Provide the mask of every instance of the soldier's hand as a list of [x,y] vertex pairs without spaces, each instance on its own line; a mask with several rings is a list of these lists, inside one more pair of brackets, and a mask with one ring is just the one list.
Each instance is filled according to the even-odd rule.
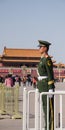
[[[51,94],[49,94],[48,97],[51,98],[54,96]],[[53,91],[53,89],[49,89],[49,92],[52,93]]]

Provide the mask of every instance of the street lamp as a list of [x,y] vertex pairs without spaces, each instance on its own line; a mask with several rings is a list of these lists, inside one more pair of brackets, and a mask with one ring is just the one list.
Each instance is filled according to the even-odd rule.
[[57,67],[58,66],[59,78],[59,82],[60,80],[60,72],[61,72],[60,68],[62,67],[61,63],[58,63]]

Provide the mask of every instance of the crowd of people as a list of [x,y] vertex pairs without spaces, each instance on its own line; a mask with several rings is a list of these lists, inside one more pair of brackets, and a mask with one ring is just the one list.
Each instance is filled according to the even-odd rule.
[[20,83],[18,84],[21,85],[21,80],[20,76],[16,75],[8,74],[5,76],[0,75],[0,83],[2,83],[8,87],[13,87],[16,83]]
[[37,85],[37,77],[35,76],[31,77],[33,76],[29,75],[25,76],[25,75],[22,77],[18,75],[8,74],[7,75],[3,77],[4,76],[0,75],[0,83],[2,83],[6,86],[8,87],[12,87],[17,84],[18,84],[20,87],[22,82],[23,86],[26,86],[24,87],[29,86],[33,86],[35,89]]
[[33,86],[35,89],[37,85],[37,77],[35,76],[33,77],[30,75],[26,76],[25,75],[22,79],[23,86]]

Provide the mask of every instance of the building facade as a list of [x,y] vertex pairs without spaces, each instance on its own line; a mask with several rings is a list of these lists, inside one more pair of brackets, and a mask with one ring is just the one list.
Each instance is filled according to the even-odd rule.
[[[5,75],[9,73],[16,74],[20,75],[20,76],[28,74],[32,74],[30,75],[34,76],[36,75],[37,77],[37,66],[40,60],[40,56],[41,56],[38,50],[39,49],[24,49],[8,48],[4,47],[3,53],[0,55],[0,75]],[[58,80],[63,79],[65,78],[65,66],[62,64],[55,64],[55,61],[51,60],[53,61],[53,67],[54,65],[53,71],[54,69],[54,75],[55,79],[60,79]]]

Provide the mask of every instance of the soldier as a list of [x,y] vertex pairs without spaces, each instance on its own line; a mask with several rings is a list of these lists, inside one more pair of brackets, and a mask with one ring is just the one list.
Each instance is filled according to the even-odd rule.
[[[51,59],[49,55],[48,56],[49,46],[52,44],[46,41],[39,40],[39,45],[38,45],[40,53],[41,53],[41,57],[40,62],[38,66],[38,70],[39,76],[38,77],[38,81],[37,85],[38,85],[39,92],[53,92],[55,87],[54,85],[54,81],[53,68],[53,64]],[[54,99],[53,95],[50,95],[49,98],[49,130],[54,130],[54,105],[53,107],[54,103]],[[43,110],[45,115],[45,130],[47,130],[47,97],[48,96],[44,95],[42,97],[43,106]]]

